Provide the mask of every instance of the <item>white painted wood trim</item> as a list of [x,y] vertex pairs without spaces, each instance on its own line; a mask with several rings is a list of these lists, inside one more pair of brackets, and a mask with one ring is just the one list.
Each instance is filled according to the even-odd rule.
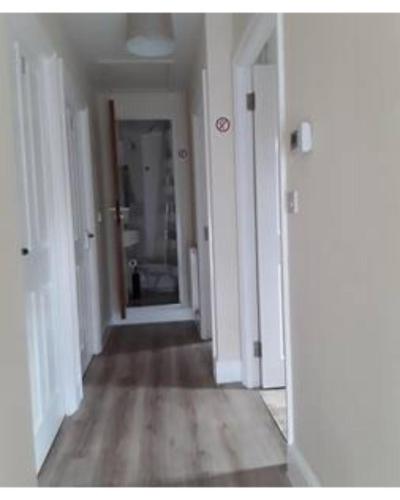
[[215,368],[215,375],[216,383],[219,384],[233,383],[240,382],[242,377],[242,365],[241,360],[217,360]]
[[252,14],[252,15],[233,57],[233,62],[234,66],[254,64],[258,56],[271,35],[276,25],[276,14],[258,14]]
[[207,70],[203,68],[201,73],[202,83],[201,81],[202,89],[203,109],[204,131],[205,153],[205,158],[207,193],[207,209],[208,219],[207,223],[209,230],[209,257],[210,273],[211,313],[212,335],[212,353],[214,364],[214,372],[216,372],[216,368],[215,364],[218,353],[217,348],[217,324],[216,313],[217,307],[216,302],[215,281],[214,254],[213,231],[214,226],[212,216],[213,212],[212,201],[211,162],[210,155],[210,143],[209,112],[209,108],[207,76]]
[[132,307],[127,309],[127,314],[125,319],[123,320],[118,316],[114,317],[112,321],[112,325],[128,325],[143,324],[162,323],[186,321],[195,321],[195,315],[191,307],[185,307],[178,304],[173,304],[171,305]]
[[[181,160],[178,155],[178,150],[183,147],[188,149],[188,138],[183,136],[183,132],[187,127],[186,109],[182,109],[182,98],[179,93],[160,91],[156,93],[164,99],[164,105],[161,109],[157,104],[145,106],[145,109],[138,109],[129,102],[129,96],[135,97],[142,92],[138,91],[121,91],[108,94],[107,98],[114,99],[115,103],[117,120],[167,120],[171,122],[172,128],[172,142],[175,190],[176,216],[177,243],[179,300],[181,305],[186,307],[190,304],[189,291],[190,287],[189,266],[189,258],[187,240],[188,236],[182,220],[182,213],[185,208],[185,189],[183,176],[182,164],[184,161],[187,167],[188,160]],[[151,91],[143,92],[147,99]]]
[[278,113],[280,138],[279,142],[280,146],[279,153],[280,160],[279,179],[280,188],[281,242],[282,266],[282,314],[285,349],[286,396],[287,400],[287,439],[289,445],[293,444],[295,438],[294,433],[294,413],[292,359],[291,339],[292,337],[290,315],[290,293],[289,260],[288,215],[286,208],[287,170],[287,166],[286,149],[281,145],[285,144],[286,118],[285,76],[284,25],[284,14],[278,14],[276,27],[277,37],[277,57],[279,109]]
[[253,348],[253,342],[257,340],[259,336],[257,263],[256,246],[255,206],[255,181],[254,169],[247,166],[254,164],[253,135],[253,116],[247,109],[244,96],[252,90],[252,81],[250,68],[238,66],[234,68],[234,107],[235,129],[235,151],[237,218],[238,242],[240,317],[242,364],[242,381],[246,388],[260,387],[261,374],[260,363],[254,359]]
[[257,241],[257,271],[258,283],[260,339],[262,343],[261,373],[262,387],[267,388],[282,387],[286,385],[282,309],[281,233],[280,210],[279,153],[277,146],[279,142],[278,96],[277,70],[276,64],[257,64],[252,67],[254,89],[257,103],[254,113],[255,145],[255,185]]
[[200,310],[200,303],[199,296],[200,292],[199,275],[199,256],[197,247],[194,246],[190,248],[190,273],[191,295],[191,306],[194,314]]
[[[235,138],[237,176],[236,180],[237,186],[238,234],[239,264],[246,266],[246,261],[241,257],[254,254],[250,244],[246,247],[250,235],[244,225],[246,211],[253,209],[248,201],[241,171],[247,167],[246,155],[252,155],[248,148],[249,139],[248,134],[243,131],[245,120],[242,99],[249,86],[250,77],[246,72],[255,63],[260,52],[271,35],[275,26],[277,31],[279,114],[280,132],[280,142],[284,144],[285,118],[285,95],[283,14],[254,14],[248,25],[233,57],[235,127],[236,131]],[[285,340],[285,362],[287,397],[288,431],[288,444],[292,443],[294,439],[293,420],[293,394],[290,319],[287,215],[284,203],[286,188],[286,167],[285,148],[280,148],[280,197],[282,248],[283,324]],[[250,356],[254,334],[254,329],[258,321],[254,311],[254,297],[248,293],[248,289],[244,287],[244,282],[248,287],[257,285],[249,270],[250,274],[245,276],[246,269],[240,269],[240,310],[242,341],[242,381],[248,387],[254,387],[257,379],[257,370],[251,361]],[[249,184],[247,186],[247,196],[251,194]]]
[[94,183],[94,173],[91,142],[89,112],[87,107],[77,112],[77,119],[81,137],[82,145],[82,152],[84,156],[83,163],[83,168],[85,196],[86,200],[85,207],[87,211],[85,218],[89,225],[88,230],[95,235],[95,239],[90,242],[89,258],[90,260],[90,282],[91,300],[90,298],[92,321],[92,327],[90,343],[90,356],[100,353],[102,348],[100,298],[100,290],[98,270],[98,263],[97,240],[99,235],[97,229],[94,191],[93,187]]
[[287,473],[292,486],[297,487],[320,487],[321,483],[318,477],[312,469],[310,465],[300,451],[295,445],[288,446],[287,457],[287,466],[288,468]]

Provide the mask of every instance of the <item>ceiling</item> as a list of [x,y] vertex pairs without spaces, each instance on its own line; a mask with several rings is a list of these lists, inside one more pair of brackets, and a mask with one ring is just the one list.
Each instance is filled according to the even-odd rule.
[[200,39],[203,19],[203,14],[181,13],[172,14],[176,46],[175,54],[169,58],[153,60],[138,58],[129,54],[125,49],[126,33],[126,14],[114,13],[65,13],[60,15],[67,35],[87,66],[90,75],[95,84],[101,88],[110,90],[123,89],[168,89],[172,90],[184,88],[187,83],[196,48]]

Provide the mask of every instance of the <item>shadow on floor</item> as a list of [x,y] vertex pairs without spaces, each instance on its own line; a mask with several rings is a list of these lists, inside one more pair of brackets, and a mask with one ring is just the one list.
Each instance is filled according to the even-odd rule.
[[173,322],[164,324],[152,324],[119,326],[113,328],[103,352],[101,356],[112,356],[120,354],[129,354],[144,351],[149,351],[153,352],[162,349],[173,347],[189,346],[193,344],[200,344],[207,341],[203,341],[200,337],[193,322]]
[[272,466],[238,471],[211,476],[211,475],[200,476],[193,480],[175,481],[163,482],[150,484],[136,485],[132,485],[138,487],[142,486],[153,487],[291,487],[287,474],[287,465]]
[[[124,387],[148,387],[156,389],[163,387],[196,388],[216,388],[213,375],[212,359],[210,341],[205,341],[201,339],[193,322],[177,322],[165,324],[152,324],[128,326],[120,326],[113,328],[103,352],[94,359],[86,373],[84,381],[87,387],[103,386]],[[198,365],[201,369],[193,370],[193,364]]]

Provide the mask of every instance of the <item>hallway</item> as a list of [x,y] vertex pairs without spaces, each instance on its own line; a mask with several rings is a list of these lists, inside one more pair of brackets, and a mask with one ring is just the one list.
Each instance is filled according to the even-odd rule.
[[289,486],[285,471],[285,443],[265,407],[258,391],[243,390],[239,385],[217,387],[212,380],[211,343],[200,341],[192,323],[168,323],[114,328],[103,353],[93,359],[84,381],[85,396],[81,408],[75,415],[66,418],[39,476],[40,486]]

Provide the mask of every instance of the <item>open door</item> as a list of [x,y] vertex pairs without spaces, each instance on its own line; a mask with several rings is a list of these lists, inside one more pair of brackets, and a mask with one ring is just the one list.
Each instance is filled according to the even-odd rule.
[[71,184],[74,241],[75,245],[75,262],[77,286],[81,361],[82,373],[86,371],[93,354],[97,353],[101,350],[100,335],[100,311],[97,272],[97,257],[95,239],[95,222],[93,188],[92,184],[89,118],[87,108],[74,113],[71,107],[67,106],[66,111],[66,127],[68,150],[69,169]]
[[110,139],[111,151],[111,162],[113,185],[113,193],[114,205],[112,209],[114,217],[115,229],[115,255],[116,277],[116,283],[121,319],[126,319],[126,290],[124,280],[124,271],[123,248],[122,234],[123,228],[123,219],[121,211],[121,207],[119,187],[119,170],[118,163],[117,140],[117,132],[115,114],[114,100],[109,100]]
[[254,124],[255,156],[256,223],[259,309],[259,322],[261,349],[261,357],[262,387],[267,388],[285,387],[285,362],[282,311],[281,239],[280,230],[279,187],[279,144],[277,70],[275,65],[255,65],[253,69],[253,78],[255,97]]

